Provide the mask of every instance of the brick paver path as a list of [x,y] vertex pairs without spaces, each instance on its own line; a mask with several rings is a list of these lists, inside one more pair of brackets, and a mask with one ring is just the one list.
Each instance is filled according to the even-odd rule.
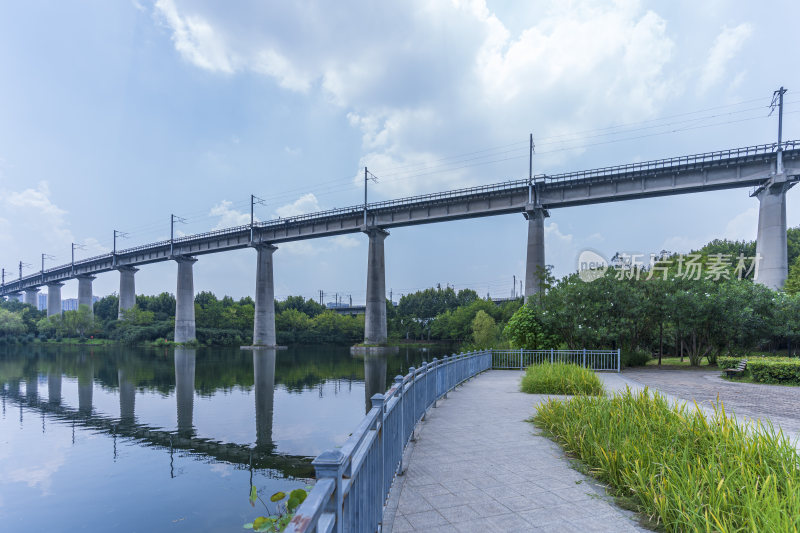
[[662,369],[646,367],[624,370],[621,376],[636,383],[657,389],[675,398],[691,401],[697,401],[701,407],[708,408],[719,398],[723,403],[728,414],[734,413],[739,421],[745,417],[755,419],[770,420],[774,425],[782,428],[785,433],[793,439],[800,435],[800,387],[754,384],[728,381],[721,379],[719,370],[682,369]]
[[573,532],[644,531],[637,524],[634,515],[615,506],[602,487],[573,469],[559,446],[539,434],[533,425],[525,421],[535,413],[535,405],[545,397],[518,392],[522,371],[490,371],[458,388],[431,410],[419,429],[419,435],[411,453],[406,474],[395,481],[384,516],[384,531],[398,533],[412,531],[524,532],[529,531]]

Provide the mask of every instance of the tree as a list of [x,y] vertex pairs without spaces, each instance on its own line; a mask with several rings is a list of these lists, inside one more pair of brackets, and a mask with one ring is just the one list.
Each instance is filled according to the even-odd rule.
[[784,291],[788,294],[794,295],[800,293],[800,256],[798,256],[791,265],[787,280],[784,287]]
[[26,330],[21,313],[15,313],[2,308],[0,308],[0,336],[9,336],[23,334]]
[[155,320],[155,313],[152,311],[144,310],[135,305],[135,306],[122,312],[122,320],[123,320],[133,325],[140,326],[144,326],[151,325]]
[[68,336],[73,336],[84,337],[86,333],[93,325],[93,317],[88,305],[79,305],[79,309],[75,311],[68,311],[64,312],[61,322],[63,329],[62,333]]
[[556,339],[546,333],[545,329],[540,320],[536,309],[531,305],[523,305],[517,311],[509,320],[504,330],[504,335],[509,341],[512,347],[532,350],[537,349],[550,349],[558,346]]
[[275,312],[280,313],[292,309],[299,311],[312,318],[318,315],[326,310],[326,307],[310,299],[306,300],[301,296],[288,296],[284,301],[275,301]]
[[472,322],[472,336],[474,345],[479,348],[491,348],[496,342],[499,335],[495,320],[483,310],[478,310]]
[[116,320],[118,318],[119,308],[119,300],[117,295],[113,294],[100,299],[94,303],[94,314],[95,318],[104,321]]

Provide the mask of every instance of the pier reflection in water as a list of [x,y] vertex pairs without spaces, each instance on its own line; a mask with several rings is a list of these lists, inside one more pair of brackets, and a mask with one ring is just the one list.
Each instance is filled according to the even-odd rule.
[[346,347],[304,347],[285,350],[191,349],[140,349],[136,348],[37,345],[0,350],[0,396],[2,400],[0,472],[0,522],[18,529],[35,529],[44,521],[52,531],[121,529],[159,531],[181,528],[197,531],[234,530],[263,512],[248,506],[250,481],[266,494],[305,485],[314,473],[309,461],[322,450],[342,444],[361,419],[372,395],[385,391],[392,377],[438,354],[402,348],[399,354],[352,356]]

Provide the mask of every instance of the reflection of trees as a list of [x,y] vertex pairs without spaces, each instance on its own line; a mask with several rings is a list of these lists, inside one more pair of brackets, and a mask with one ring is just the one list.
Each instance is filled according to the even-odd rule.
[[[117,346],[36,345],[21,347],[10,347],[0,354],[0,382],[20,381],[32,376],[56,373],[77,378],[85,383],[93,382],[107,388],[117,389],[124,380],[136,389],[170,394],[176,386],[174,350],[170,348],[144,348]],[[299,392],[317,387],[328,381],[360,381],[364,379],[364,362],[352,357],[348,348],[337,346],[301,346],[277,351],[275,359],[275,386],[282,386],[291,392]],[[251,388],[255,383],[252,352],[228,348],[196,349],[194,387],[195,394],[206,396],[235,387]],[[402,355],[389,355],[386,360],[386,371],[378,374],[384,376],[384,388],[388,386],[395,375],[406,373],[409,366],[418,365],[421,359],[431,360],[432,354],[422,354],[416,349],[405,349]],[[380,390],[378,386],[370,385],[371,389]]]
[[243,468],[271,469],[280,472],[284,477],[313,478],[313,468],[310,463],[311,458],[285,455],[273,455],[248,446],[180,435],[142,424],[123,424],[117,419],[96,414],[87,415],[74,408],[50,403],[37,399],[31,403],[17,390],[13,392],[7,388],[0,391],[3,399],[38,410],[52,419],[73,423],[75,426],[103,432],[116,437],[128,438],[152,447],[167,451],[180,450],[189,452],[189,456],[205,461],[209,458],[216,460],[239,465]]

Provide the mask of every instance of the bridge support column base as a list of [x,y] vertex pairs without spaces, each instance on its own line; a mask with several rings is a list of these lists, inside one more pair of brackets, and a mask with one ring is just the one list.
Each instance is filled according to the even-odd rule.
[[550,216],[548,211],[540,206],[529,204],[524,214],[528,221],[528,229],[524,294],[526,303],[533,296],[542,290],[543,279],[546,274],[544,228],[544,219]]
[[794,184],[790,182],[778,181],[766,185],[756,195],[759,201],[759,210],[758,229],[756,249],[756,282],[774,290],[782,289],[788,276],[787,226],[786,209],[786,191]]
[[85,305],[88,307],[90,315],[93,315],[93,303],[92,299],[93,295],[93,280],[97,278],[93,276],[78,276],[78,307]]
[[25,304],[31,305],[38,308],[38,298],[39,288],[29,289],[25,290],[24,301]]
[[257,262],[253,342],[253,346],[275,347],[276,343],[273,266],[273,254],[277,247],[267,244],[254,245],[257,251]]
[[47,299],[47,313],[48,317],[54,315],[60,315],[62,310],[61,297],[61,288],[64,283],[47,283],[48,290]]
[[136,296],[135,291],[135,274],[139,270],[128,266],[116,267],[119,272],[120,276],[119,303],[118,310],[118,319],[122,319],[124,311],[132,308],[135,304],[135,300]]
[[178,265],[176,299],[176,311],[174,335],[174,341],[177,343],[184,343],[196,340],[195,314],[194,301],[193,278],[193,264],[197,261],[195,258],[186,256],[176,256],[174,259]]
[[384,240],[390,233],[380,228],[371,228],[363,230],[369,237],[367,276],[367,288],[365,318],[365,344],[385,344],[387,339],[386,293],[385,288],[385,269]]

